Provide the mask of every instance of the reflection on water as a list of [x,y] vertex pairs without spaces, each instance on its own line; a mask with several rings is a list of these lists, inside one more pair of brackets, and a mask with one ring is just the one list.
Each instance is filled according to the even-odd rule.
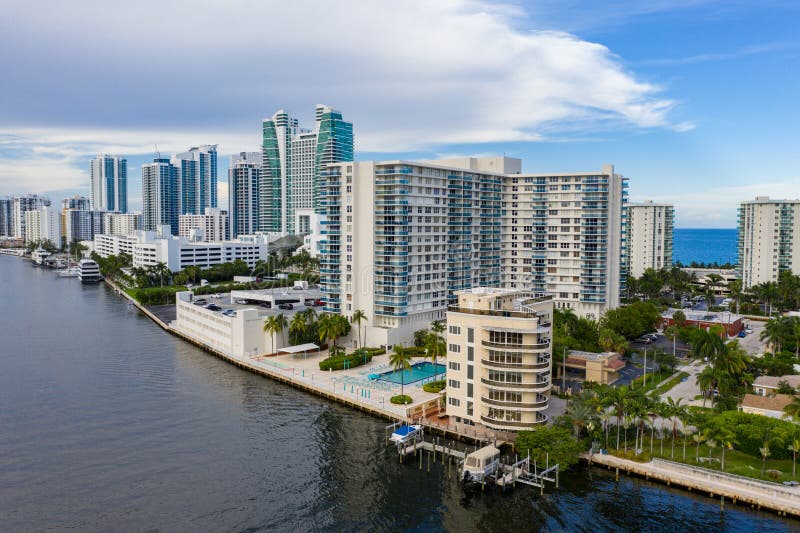
[[75,528],[92,531],[160,529],[166,531],[240,530],[297,531],[364,530],[532,531],[702,530],[796,531],[798,522],[731,506],[721,513],[716,501],[639,480],[615,480],[605,470],[583,470],[561,477],[562,486],[541,496],[526,487],[509,493],[466,493],[440,462],[420,470],[416,463],[402,465],[384,446],[384,421],[333,404],[235,368],[160,330],[104,286],[83,286],[74,279],[62,279],[14,258],[0,256],[0,523],[3,531]]

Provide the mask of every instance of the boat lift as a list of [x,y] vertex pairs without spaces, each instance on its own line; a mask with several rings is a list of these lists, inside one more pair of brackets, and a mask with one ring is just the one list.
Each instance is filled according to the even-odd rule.
[[[438,437],[429,436],[427,441],[422,429],[409,431],[416,426],[408,426],[399,421],[393,424],[386,426],[386,444],[395,446],[401,464],[406,461],[410,463],[417,457],[420,471],[423,467],[424,459],[427,455],[427,469],[429,473],[431,462],[436,463],[438,455],[442,464],[447,463],[448,477],[451,477],[454,465],[463,480],[464,464],[471,453],[480,454],[494,448],[490,441],[481,442],[470,450],[461,446],[448,445],[447,439],[440,442]],[[505,463],[501,460],[496,463],[496,467],[487,472],[478,483],[484,491],[487,484],[497,486],[503,491],[516,487],[517,483],[533,487],[538,487],[543,495],[545,483],[549,482],[559,486],[558,464],[549,464],[549,453],[543,467],[528,456],[522,459],[515,457],[514,462]]]

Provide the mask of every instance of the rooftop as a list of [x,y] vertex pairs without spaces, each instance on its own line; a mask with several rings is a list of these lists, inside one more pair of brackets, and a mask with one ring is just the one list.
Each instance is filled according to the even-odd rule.
[[784,376],[760,376],[755,379],[754,386],[761,386],[773,388],[778,388],[781,381],[787,381],[791,387],[797,388],[800,387],[800,375],[786,375]]
[[[695,322],[710,322],[724,324],[731,324],[742,318],[741,316],[727,311],[718,312],[699,310],[694,310],[682,309],[683,312],[687,320]],[[672,318],[674,313],[680,310],[671,308],[662,313],[662,318]]]
[[769,411],[782,412],[787,405],[792,402],[793,396],[790,395],[778,394],[774,396],[763,396],[752,394],[746,394],[742,402],[742,407],[754,408]]

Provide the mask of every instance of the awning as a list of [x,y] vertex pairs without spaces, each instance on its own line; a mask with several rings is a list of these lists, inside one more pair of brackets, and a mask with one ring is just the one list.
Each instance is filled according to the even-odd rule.
[[314,350],[319,350],[319,346],[313,343],[307,343],[305,344],[287,347],[278,350],[277,353],[289,354],[293,354],[302,353]]

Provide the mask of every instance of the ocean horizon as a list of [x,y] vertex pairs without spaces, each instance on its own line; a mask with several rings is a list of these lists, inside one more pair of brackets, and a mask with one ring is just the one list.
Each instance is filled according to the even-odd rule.
[[674,240],[673,255],[674,261],[687,265],[693,262],[704,263],[728,263],[735,264],[737,260],[737,250],[738,228],[674,228],[673,233]]

